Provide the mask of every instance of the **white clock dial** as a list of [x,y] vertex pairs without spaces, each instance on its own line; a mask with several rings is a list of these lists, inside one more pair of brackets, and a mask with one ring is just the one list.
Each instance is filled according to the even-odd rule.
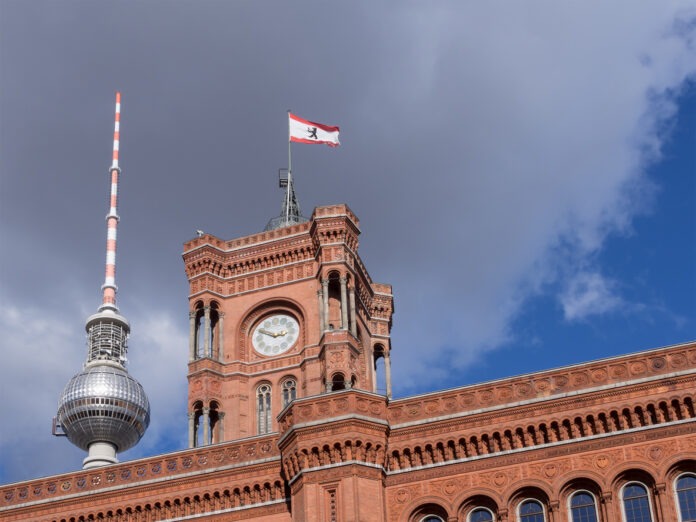
[[289,315],[285,314],[274,314],[265,318],[257,324],[252,334],[252,343],[255,350],[262,355],[270,356],[282,354],[291,348],[295,343],[299,334],[299,325],[296,319]]

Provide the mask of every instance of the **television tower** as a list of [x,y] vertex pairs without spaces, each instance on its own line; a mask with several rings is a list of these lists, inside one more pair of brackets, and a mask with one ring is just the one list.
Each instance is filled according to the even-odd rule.
[[86,324],[88,351],[87,358],[82,370],[69,381],[60,397],[57,417],[54,421],[54,434],[67,436],[73,444],[89,452],[83,463],[83,470],[118,462],[116,454],[132,447],[140,440],[149,425],[150,415],[149,401],[141,384],[127,373],[126,367],[127,340],[130,332],[129,322],[119,312],[116,302],[117,287],[115,283],[117,229],[119,218],[117,212],[119,176],[121,172],[118,164],[120,121],[120,93],[116,92],[116,100],[113,160],[109,170],[111,179],[110,208],[106,217],[107,230],[105,282],[102,286],[103,299],[98,311],[87,319]]

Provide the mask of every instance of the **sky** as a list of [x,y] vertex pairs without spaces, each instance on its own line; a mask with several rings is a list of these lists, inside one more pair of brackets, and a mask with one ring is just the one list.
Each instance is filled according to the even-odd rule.
[[101,303],[115,90],[122,92],[118,266],[119,308],[132,324],[128,369],[145,387],[152,405],[152,425],[138,446],[119,456],[126,460],[186,447],[187,288],[180,252],[198,228],[227,240],[259,232],[280,210],[282,193],[277,185],[278,169],[287,166],[287,109],[307,119],[341,127],[341,147],[293,146],[293,178],[305,216],[316,206],[347,203],[361,220],[360,254],[374,281],[393,284],[395,300],[392,346],[394,396],[401,397],[695,340],[696,336],[696,4],[681,1],[483,2],[164,1],[0,1],[0,383],[0,484],[80,469],[85,453],[49,433],[61,390],[86,359],[84,321]]

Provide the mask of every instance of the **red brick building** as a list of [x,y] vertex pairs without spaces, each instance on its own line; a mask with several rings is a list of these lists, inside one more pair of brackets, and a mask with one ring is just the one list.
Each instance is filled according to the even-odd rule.
[[392,399],[390,369],[393,299],[390,285],[373,282],[358,254],[359,221],[346,205],[316,208],[310,220],[227,242],[206,234],[186,243],[183,258],[190,285],[189,392],[189,450],[0,487],[0,519],[6,521],[74,522],[92,520],[142,522],[192,520],[460,522],[696,522],[696,417],[693,394],[696,387],[696,342],[412,397]]

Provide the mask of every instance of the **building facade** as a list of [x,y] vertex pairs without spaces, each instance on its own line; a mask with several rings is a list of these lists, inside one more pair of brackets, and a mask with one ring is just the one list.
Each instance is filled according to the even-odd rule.
[[115,522],[200,521],[445,522],[696,522],[696,342],[405,398],[391,398],[390,331],[394,307],[391,286],[373,282],[358,254],[359,221],[345,204],[317,208],[309,220],[227,242],[205,233],[185,244],[183,257],[189,284],[190,323],[188,385],[188,450],[0,487],[0,520],[50,522],[110,521]]

